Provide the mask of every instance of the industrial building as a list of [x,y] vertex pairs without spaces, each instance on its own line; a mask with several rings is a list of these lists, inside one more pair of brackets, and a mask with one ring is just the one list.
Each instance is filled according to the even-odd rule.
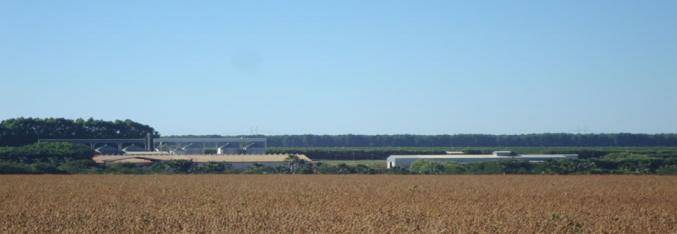
[[388,169],[397,167],[402,168],[408,168],[415,162],[419,160],[423,160],[441,162],[471,163],[506,160],[525,160],[531,162],[542,162],[546,160],[571,159],[579,158],[577,154],[543,154],[521,155],[517,155],[509,151],[496,151],[491,154],[487,155],[457,154],[458,153],[443,155],[390,155],[386,161]]
[[183,155],[188,154],[204,154],[209,151],[218,154],[228,155],[233,154],[265,154],[267,146],[267,140],[264,138],[228,138],[220,137],[198,138],[171,138],[157,138],[153,139],[153,143],[155,151],[164,152],[168,152],[171,154]]
[[108,155],[126,154],[132,152],[163,152],[167,154],[177,155],[210,154],[228,155],[241,154],[266,154],[267,142],[266,138],[252,138],[204,137],[170,137],[152,138],[149,134],[146,138],[134,139],[40,139],[39,142],[64,142],[89,145],[88,146],[99,154]]
[[[225,156],[205,155],[170,155],[150,152],[152,153],[131,153],[130,155],[118,156],[107,155],[105,156],[101,155],[93,157],[93,159],[96,163],[108,165],[113,164],[131,164],[143,166],[144,165],[150,165],[157,162],[179,160],[184,160],[191,161],[195,164],[220,163],[227,163],[231,165],[233,169],[245,169],[258,165],[274,167],[281,166],[287,166],[290,155],[286,154],[256,155],[229,155]],[[303,160],[307,162],[311,162],[313,161],[304,155],[296,155],[299,160]]]

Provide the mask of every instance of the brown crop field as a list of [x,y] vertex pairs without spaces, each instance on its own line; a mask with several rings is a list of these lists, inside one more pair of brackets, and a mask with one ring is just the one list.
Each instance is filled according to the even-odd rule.
[[300,176],[268,175],[132,175],[18,176],[0,176],[0,233],[84,233],[107,232],[127,233],[152,232],[177,233],[213,232],[222,233],[307,233],[409,233],[413,232],[428,233],[554,233],[597,232],[616,233],[677,233],[677,177],[645,176],[345,176],[320,175]]

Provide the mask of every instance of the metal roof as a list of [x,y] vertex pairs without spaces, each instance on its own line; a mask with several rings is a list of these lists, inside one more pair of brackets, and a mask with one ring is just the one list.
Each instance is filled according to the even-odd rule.
[[154,138],[153,140],[154,142],[173,143],[211,143],[232,142],[236,142],[240,143],[249,142],[266,142],[266,138],[236,138],[214,137],[198,137],[194,138],[186,137],[188,138],[182,137],[176,137],[178,138],[170,137],[163,137],[159,138]]

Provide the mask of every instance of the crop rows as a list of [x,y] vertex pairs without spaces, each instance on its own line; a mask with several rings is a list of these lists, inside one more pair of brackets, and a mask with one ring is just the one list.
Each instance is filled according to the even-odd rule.
[[470,232],[491,233],[553,233],[599,232],[614,233],[677,233],[677,177],[643,176],[352,176],[214,175],[165,175],[127,176],[105,175],[78,175],[74,176],[0,176],[0,233],[84,233],[105,232],[132,233],[145,232],[184,233],[207,232],[232,233],[278,233],[282,232],[357,233],[466,233]]

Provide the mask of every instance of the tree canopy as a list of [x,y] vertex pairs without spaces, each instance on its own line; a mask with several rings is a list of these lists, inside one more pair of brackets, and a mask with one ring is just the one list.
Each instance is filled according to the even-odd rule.
[[628,133],[606,134],[579,134],[557,133],[544,133],[542,134],[500,135],[476,134],[438,135],[289,135],[267,136],[269,146],[278,147],[505,147],[509,146],[538,147],[573,146],[677,146],[677,134],[632,134]]
[[148,132],[156,136],[160,136],[152,127],[129,120],[122,120],[108,121],[89,119],[79,119],[73,120],[61,118],[15,118],[4,120],[0,123],[0,146],[18,146],[31,144],[37,142],[38,138],[46,139],[49,138],[74,139],[79,138],[95,138],[99,139],[112,138],[144,138]]
[[38,162],[53,162],[77,160],[91,159],[94,153],[88,146],[78,144],[62,143],[44,143],[42,144],[34,144],[16,147],[0,147],[0,161],[11,161],[27,163]]
[[[542,133],[536,134],[502,135],[478,134],[432,135],[414,135],[410,134],[388,135],[284,135],[265,136],[259,135],[247,137],[267,137],[269,146],[274,147],[510,147],[540,147],[573,146],[583,147],[588,146],[677,146],[677,134],[635,134],[629,133],[595,134]],[[72,120],[61,118],[17,118],[0,121],[0,146],[17,146],[35,143],[38,138],[94,138],[98,139],[115,138],[143,138],[148,133],[152,133],[156,138],[160,135],[150,126],[128,120],[107,121],[90,119],[80,119]],[[201,137],[199,136],[181,136],[185,137]],[[213,138],[219,135],[208,135]]]

